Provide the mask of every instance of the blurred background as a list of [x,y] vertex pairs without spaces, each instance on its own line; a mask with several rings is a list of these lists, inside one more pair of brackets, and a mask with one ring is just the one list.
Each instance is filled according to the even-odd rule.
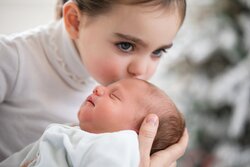
[[0,0],[0,34],[8,34],[25,31],[26,30],[42,24],[46,24],[54,20],[55,16],[55,9],[57,0]]
[[[165,55],[157,73],[151,81],[166,91],[175,102],[185,116],[190,138],[189,146],[185,154],[178,162],[178,167],[250,167],[250,0],[188,0],[187,16],[183,26],[178,34],[174,43],[174,47]],[[55,20],[55,14],[56,0],[0,0],[0,34],[7,34],[19,32],[41,24],[45,24]]]
[[155,76],[154,81],[168,93],[174,100],[184,114],[186,119],[189,132],[190,140],[189,147],[184,156],[180,161],[178,166],[183,167],[250,167],[250,0],[187,0],[188,6],[187,17],[181,30],[174,43],[174,48],[166,56],[160,67],[160,72]]

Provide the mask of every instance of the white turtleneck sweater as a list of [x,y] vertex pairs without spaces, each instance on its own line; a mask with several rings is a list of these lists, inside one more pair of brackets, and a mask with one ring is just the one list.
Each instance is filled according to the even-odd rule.
[[91,78],[85,69],[75,48],[65,29],[63,22],[59,21],[46,26],[39,27],[35,29],[26,32],[5,37],[0,37],[0,135],[0,161],[20,150],[27,145],[33,142],[39,138],[47,126],[52,123],[62,123],[77,122],[77,113],[81,104],[90,93],[97,83]]

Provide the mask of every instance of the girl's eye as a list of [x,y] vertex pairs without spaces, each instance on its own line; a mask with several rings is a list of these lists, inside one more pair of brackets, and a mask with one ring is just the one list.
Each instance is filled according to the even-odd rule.
[[116,44],[118,48],[124,52],[129,52],[133,50],[134,50],[134,48],[133,44],[132,44],[128,42],[121,42],[117,44]]
[[166,49],[160,49],[153,52],[153,57],[158,57],[158,58],[162,57],[163,54],[167,52]]

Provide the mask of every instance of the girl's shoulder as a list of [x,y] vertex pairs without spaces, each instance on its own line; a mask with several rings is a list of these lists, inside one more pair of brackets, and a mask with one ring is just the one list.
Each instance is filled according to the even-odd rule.
[[25,43],[29,42],[26,40],[31,39],[37,39],[41,38],[42,35],[46,36],[46,35],[51,33],[52,31],[56,31],[55,29],[58,27],[59,23],[59,21],[55,21],[46,25],[42,25],[35,27],[31,29],[26,30],[22,32],[17,32],[6,35],[0,35],[0,44],[11,45],[12,45],[16,43]]

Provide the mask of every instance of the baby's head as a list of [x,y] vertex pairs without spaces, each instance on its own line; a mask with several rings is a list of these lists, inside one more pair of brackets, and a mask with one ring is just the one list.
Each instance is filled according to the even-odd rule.
[[176,106],[173,102],[167,95],[166,93],[154,85],[148,82],[144,81],[144,82],[148,84],[148,89],[146,90],[145,97],[139,102],[142,103],[140,106],[144,106],[147,114],[152,113],[156,114],[159,118],[159,124],[156,136],[153,143],[151,150],[151,154],[152,154],[158,151],[162,150],[175,143],[177,143],[183,134],[185,127],[185,122],[184,118]]
[[176,143],[182,135],[185,127],[185,122],[181,114],[168,96],[163,91],[146,81],[138,79],[123,79],[107,86],[99,86],[95,88],[93,92],[82,105],[78,114],[80,128],[91,133],[97,133],[112,132],[122,130],[133,130],[138,133],[140,126],[146,115],[153,113],[158,115],[159,119],[159,127],[152,149],[152,153],[164,149],[170,145]]

